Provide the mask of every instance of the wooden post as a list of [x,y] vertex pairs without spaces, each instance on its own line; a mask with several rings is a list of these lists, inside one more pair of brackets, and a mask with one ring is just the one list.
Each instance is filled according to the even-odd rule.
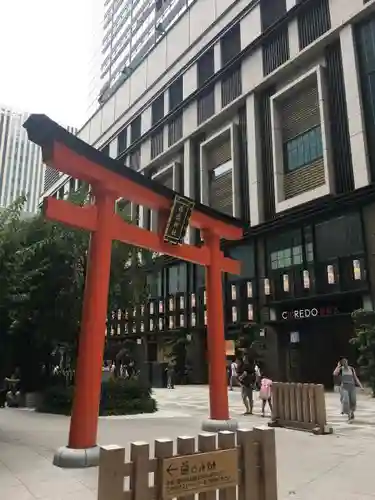
[[237,431],[237,437],[240,448],[240,456],[241,472],[239,488],[239,500],[263,500],[260,496],[260,483],[261,479],[260,460],[260,447],[255,438],[254,431],[242,429]]
[[[189,455],[195,453],[195,438],[193,437],[178,437],[177,440],[177,454],[180,455]],[[186,500],[195,500],[195,496],[193,493],[192,495],[188,495],[179,497],[179,498],[183,498]],[[140,498],[139,500],[144,500]]]
[[130,459],[133,464],[130,479],[130,488],[132,500],[150,500],[149,477],[149,445],[145,442],[133,442],[131,445],[131,454]]
[[305,424],[310,422],[310,411],[308,397],[309,397],[308,390],[309,387],[308,384],[303,384],[302,391],[302,403],[303,417],[303,421]]
[[324,386],[320,384],[315,386],[316,410],[316,416],[317,430],[319,430],[319,433],[325,433],[329,434],[333,432],[333,429],[327,425],[326,407],[325,400]]
[[316,423],[316,411],[315,392],[315,388],[314,384],[309,384],[308,392],[310,411],[310,421],[314,426]]
[[303,387],[301,383],[298,383],[296,387],[296,403],[297,421],[299,422],[303,422],[303,414],[302,395],[302,387]]
[[276,453],[275,434],[275,430],[265,427],[255,427],[254,429],[255,439],[260,443],[261,451],[260,456],[262,473],[261,474],[262,481],[261,488],[263,494],[260,498],[263,500],[277,500],[277,474]]
[[285,417],[284,417],[286,421],[290,421],[291,420],[290,409],[290,385],[289,383],[285,383],[284,385],[283,383],[284,391],[283,390],[284,399]]
[[162,472],[162,459],[169,458],[173,456],[173,441],[169,439],[157,439],[154,444],[155,448],[155,458],[159,459],[158,462],[154,478],[154,483],[156,494],[156,499],[158,500],[162,498],[163,477]]
[[107,498],[111,498],[111,500],[123,500],[124,496],[124,481],[125,459],[125,449],[116,445],[101,446],[99,464],[98,485],[98,500],[106,500]]
[[[218,435],[218,445],[219,449],[231,449],[236,447],[236,437],[234,433],[229,431],[221,431]],[[219,500],[236,500],[236,496],[237,496],[236,492],[237,488],[235,487],[228,488],[219,490]]]
[[[216,433],[203,433],[198,435],[198,452],[208,452],[216,450]],[[216,500],[216,491],[211,491],[198,494],[198,500]]]
[[290,411],[290,420],[292,421],[296,421],[297,419],[296,397],[296,384],[292,382],[289,386],[290,390],[289,391]]
[[276,382],[272,384],[272,414],[271,421],[275,424],[280,415],[280,411],[279,407],[280,401],[279,397],[280,395],[280,384]]

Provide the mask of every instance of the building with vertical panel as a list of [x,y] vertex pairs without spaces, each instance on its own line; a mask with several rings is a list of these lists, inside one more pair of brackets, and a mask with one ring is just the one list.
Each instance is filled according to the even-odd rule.
[[105,102],[130,75],[141,62],[145,56],[166,32],[186,10],[190,4],[192,0],[174,0],[170,1],[160,0],[105,0],[102,30],[101,57],[94,60],[100,64],[100,71],[96,74],[100,75],[101,89],[99,93],[99,103]]
[[0,106],[0,208],[6,208],[18,198],[24,194],[28,197],[24,209],[26,212],[33,213],[37,211],[39,204],[39,198],[43,190],[43,166],[40,149],[28,141],[26,132],[22,126],[28,115],[27,113],[16,111],[4,106]]
[[[339,356],[346,355],[356,362],[349,340],[353,334],[351,314],[355,309],[374,309],[375,251],[375,86],[373,76],[375,56],[375,0],[251,0],[196,0],[157,42],[122,84],[81,129],[77,135],[122,163],[124,168],[134,168],[185,195],[243,220],[246,235],[241,242],[222,243],[224,252],[242,262],[241,276],[224,276],[227,341],[245,337],[254,321],[264,327],[258,341],[263,347],[263,362],[274,379],[332,384],[332,372]],[[166,357],[166,339],[187,337],[187,357],[194,383],[205,379],[205,291],[204,270],[194,265],[161,257],[149,277],[150,299],[139,311],[120,311],[109,320],[108,334],[113,341],[134,337],[143,342],[151,367],[157,367]],[[139,225],[157,231],[158,215],[143,207],[129,206],[129,213],[136,214]],[[200,233],[190,230],[186,240],[199,246]],[[68,180],[66,176],[45,194],[56,194]]]
[[[26,132],[22,126],[28,117],[29,113],[14,110],[0,105],[0,208],[7,207],[22,195],[26,195],[27,199],[24,210],[29,213],[35,213],[38,209],[42,193],[55,184],[60,177],[60,173],[43,164],[40,149],[28,141]],[[77,130],[71,127],[66,128],[72,133],[76,133]]]

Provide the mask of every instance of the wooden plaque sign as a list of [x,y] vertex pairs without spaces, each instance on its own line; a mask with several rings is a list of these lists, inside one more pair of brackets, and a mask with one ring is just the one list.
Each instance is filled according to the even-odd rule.
[[164,235],[164,241],[176,245],[181,244],[186,232],[194,206],[194,201],[179,195],[175,195],[174,200],[167,224]]
[[171,498],[224,488],[232,487],[238,485],[238,449],[231,449],[174,457],[162,460],[162,499],[166,500]]

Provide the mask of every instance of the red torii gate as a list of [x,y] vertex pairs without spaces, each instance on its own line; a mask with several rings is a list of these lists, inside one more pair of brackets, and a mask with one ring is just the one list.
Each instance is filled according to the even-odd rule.
[[69,202],[49,197],[44,199],[44,212],[46,217],[91,232],[90,247],[85,285],[74,398],[71,419],[68,447],[61,448],[55,456],[54,464],[63,467],[79,467],[96,465],[98,459],[97,432],[108,299],[112,241],[117,240],[198,264],[206,267],[207,313],[207,327],[209,374],[210,418],[204,428],[214,430],[236,426],[234,422],[229,420],[225,349],[222,284],[222,271],[238,275],[241,267],[237,261],[225,257],[220,249],[220,239],[238,240],[243,236],[242,222],[196,202],[189,223],[200,230],[205,244],[200,247],[184,244],[176,246],[163,241],[163,234],[149,231],[128,223],[115,213],[115,201],[120,197],[158,211],[165,215],[171,211],[174,197],[177,193],[112,159],[75,136],[44,115],[31,115],[24,125],[30,140],[42,147],[44,162],[59,171],[86,182],[92,186],[95,203],[80,207]]

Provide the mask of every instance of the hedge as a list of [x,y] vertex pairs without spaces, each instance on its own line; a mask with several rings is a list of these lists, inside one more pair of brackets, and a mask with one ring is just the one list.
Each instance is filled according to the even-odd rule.
[[[151,413],[157,410],[156,400],[152,398],[152,392],[151,388],[142,384],[137,380],[128,380],[118,379],[116,380],[110,380],[102,383],[100,406],[99,415],[103,416],[110,415],[121,415],[145,413]],[[40,403],[37,408],[37,411],[47,413],[70,415],[72,406],[74,390],[72,386],[67,387],[53,386],[48,388],[43,392]]]

